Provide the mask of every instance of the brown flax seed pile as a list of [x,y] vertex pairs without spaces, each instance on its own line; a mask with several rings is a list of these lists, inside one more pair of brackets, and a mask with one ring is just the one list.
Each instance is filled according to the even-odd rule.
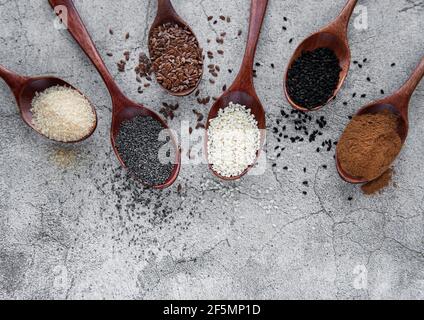
[[202,49],[200,48],[196,38],[189,29],[175,24],[168,23],[154,29],[150,37],[149,46],[150,54],[157,80],[164,88],[174,93],[179,93],[194,88],[202,76],[203,66]]

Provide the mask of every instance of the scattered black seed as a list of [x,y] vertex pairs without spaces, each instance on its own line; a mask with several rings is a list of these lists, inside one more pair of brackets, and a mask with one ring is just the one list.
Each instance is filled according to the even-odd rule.
[[274,63],[271,63],[271,68],[274,69],[275,67]]
[[362,64],[358,64],[358,67],[361,68],[362,68]]
[[367,62],[367,58],[364,58],[363,61],[363,63],[366,63]]
[[292,43],[294,39],[292,38],[290,38],[289,41],[290,45]]
[[352,97],[355,98],[357,94],[355,92],[354,94],[353,92]]
[[370,82],[371,80],[371,78],[369,77],[367,77],[367,81]]
[[286,23],[288,21],[287,17],[283,17],[283,19]]
[[348,105],[348,102],[344,101],[346,102],[343,102],[343,105],[346,106]]
[[327,165],[325,165],[321,166],[325,169],[327,169]]
[[287,29],[287,27],[283,26],[282,28],[285,32]]
[[[159,151],[163,146],[169,142],[169,136],[167,141],[159,141],[158,137],[163,128],[160,122],[150,117],[139,116],[122,123],[116,141],[116,146],[121,158],[132,174],[143,183],[149,186],[155,186],[165,183],[170,177],[174,167],[172,163],[162,164],[159,159]],[[165,156],[172,157],[173,150],[169,150]]]
[[287,172],[288,168],[286,165],[284,168],[283,166],[283,170],[286,170]]
[[299,58],[293,63],[288,72],[287,86],[288,92],[291,98],[295,103],[308,109],[312,109],[326,103],[332,96],[339,82],[339,75],[341,70],[338,58],[332,50],[328,48],[319,48],[312,51],[303,52]]
[[381,88],[380,93],[384,95],[385,93],[386,92],[382,89]]
[[353,197],[348,197],[348,201],[352,201],[353,199]]
[[392,63],[391,66],[392,67],[396,66],[396,63]]
[[354,64],[358,64],[358,61],[354,60],[353,63]]
[[361,98],[365,98],[366,96],[366,94],[362,94],[361,97]]

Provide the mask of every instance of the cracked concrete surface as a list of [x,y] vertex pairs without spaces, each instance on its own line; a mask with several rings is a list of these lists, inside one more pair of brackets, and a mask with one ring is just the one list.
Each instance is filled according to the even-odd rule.
[[[333,159],[334,151],[316,153],[316,149],[327,139],[336,141],[351,115],[362,105],[381,97],[381,88],[388,94],[400,86],[424,54],[424,2],[419,0],[359,0],[368,10],[368,30],[356,30],[351,22],[349,33],[353,61],[367,59],[362,68],[353,65],[346,83],[337,100],[321,111],[312,115],[311,127],[323,115],[328,123],[315,142],[289,143],[271,132],[273,127],[287,125],[287,134],[296,135],[292,119],[281,118],[281,111],[291,111],[282,94],[282,74],[295,47],[304,37],[329,22],[342,8],[344,1],[318,0],[270,1],[257,54],[256,88],[266,110],[269,130],[267,151],[268,165],[264,175],[246,177],[237,183],[224,183],[215,179],[204,165],[184,166],[176,184],[165,192],[143,190],[120,170],[109,145],[110,99],[99,75],[67,32],[53,29],[53,15],[47,0],[0,0],[0,40],[1,64],[24,75],[52,74],[63,78],[82,90],[98,106],[99,128],[91,139],[79,145],[66,147],[44,140],[22,124],[10,92],[4,83],[0,84],[0,291],[0,299],[109,299],[185,299],[190,298],[239,299],[327,299],[424,299],[424,293],[424,169],[422,159],[424,155],[424,85],[420,85],[411,100],[409,138],[395,166],[394,185],[374,197],[364,197],[357,186],[345,184],[337,175]],[[146,52],[147,32],[156,12],[154,0],[99,1],[75,0],[76,5],[102,56],[121,88],[131,97],[158,111],[162,102],[179,103],[180,107],[170,125],[178,131],[181,119],[196,124],[193,108],[206,115],[210,106],[199,106],[194,96],[177,99],[169,96],[155,83],[142,94],[138,94],[133,68],[140,52]],[[205,50],[223,49],[226,53],[213,59],[222,68],[216,85],[210,85],[206,73],[200,87],[202,97],[219,95],[223,85],[231,83],[240,64],[246,38],[249,9],[249,0],[173,0],[175,8],[191,25]],[[118,73],[116,63],[127,49],[132,53],[125,73]],[[218,45],[214,39],[223,31],[227,32],[224,45]],[[65,166],[58,159],[58,153],[69,155]],[[220,14],[231,17],[231,24],[218,20]],[[277,145],[286,149],[278,157],[274,150]],[[207,16],[216,17],[208,23]],[[125,42],[125,32],[131,33]]]

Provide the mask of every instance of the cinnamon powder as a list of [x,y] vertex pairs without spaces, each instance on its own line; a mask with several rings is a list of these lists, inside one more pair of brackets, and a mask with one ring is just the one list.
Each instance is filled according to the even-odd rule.
[[398,125],[398,117],[388,111],[384,111],[376,114],[367,114],[354,117],[347,127],[338,144],[337,155],[343,170],[352,176],[370,181],[382,176],[388,169],[391,163],[395,160],[401,149],[402,142],[396,130]]
[[361,188],[364,194],[369,195],[375,194],[376,193],[390,184],[392,178],[393,172],[392,168],[387,170],[387,171],[383,173],[380,177],[363,185]]

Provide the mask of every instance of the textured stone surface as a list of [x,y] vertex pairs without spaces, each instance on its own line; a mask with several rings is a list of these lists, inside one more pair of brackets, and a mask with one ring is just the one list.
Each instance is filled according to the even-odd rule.
[[[368,10],[369,28],[357,31],[351,22],[349,33],[353,60],[369,59],[361,70],[353,65],[345,85],[337,100],[321,111],[313,114],[314,120],[324,115],[328,123],[316,142],[292,144],[284,139],[281,145],[287,148],[278,159],[274,151],[278,138],[271,132],[282,110],[291,111],[282,94],[282,74],[297,43],[332,19],[342,8],[344,1],[292,0],[270,2],[257,54],[257,91],[266,109],[269,129],[267,170],[264,175],[246,177],[238,183],[222,183],[212,176],[205,165],[184,166],[176,184],[167,191],[143,191],[120,170],[109,143],[111,101],[99,75],[67,32],[53,29],[53,16],[47,0],[0,0],[0,63],[24,75],[51,74],[59,76],[81,89],[98,106],[99,128],[91,139],[79,145],[66,147],[44,140],[24,125],[20,119],[12,96],[4,83],[0,83],[0,299],[29,298],[35,299],[118,298],[141,299],[172,298],[345,298],[349,299],[424,298],[423,238],[424,186],[424,85],[420,85],[411,100],[410,136],[395,166],[394,185],[375,197],[363,197],[358,187],[343,183],[337,175],[333,159],[334,151],[316,153],[316,149],[326,139],[337,140],[350,115],[363,104],[381,97],[380,89],[389,94],[401,85],[423,54],[424,4],[422,0],[360,0]],[[76,0],[76,5],[100,52],[121,88],[131,97],[159,111],[162,102],[181,104],[170,126],[178,130],[182,119],[195,126],[194,108],[206,115],[209,107],[197,105],[193,96],[178,99],[169,96],[155,83],[140,96],[132,69],[139,53],[147,50],[147,32],[156,12],[155,1],[122,1]],[[223,85],[231,83],[240,64],[247,33],[249,0],[173,0],[175,7],[192,26],[205,50],[225,49],[225,54],[213,60],[223,69],[213,87],[206,74],[201,84],[201,96],[219,95]],[[127,73],[118,73],[116,64],[125,50],[132,51]],[[207,21],[207,16],[231,15],[231,23]],[[218,45],[214,39],[223,31],[227,32],[224,45]],[[282,119],[291,135],[295,134],[292,120]],[[368,96],[352,98],[354,92]],[[130,32],[130,38],[125,41],[125,32]]]

